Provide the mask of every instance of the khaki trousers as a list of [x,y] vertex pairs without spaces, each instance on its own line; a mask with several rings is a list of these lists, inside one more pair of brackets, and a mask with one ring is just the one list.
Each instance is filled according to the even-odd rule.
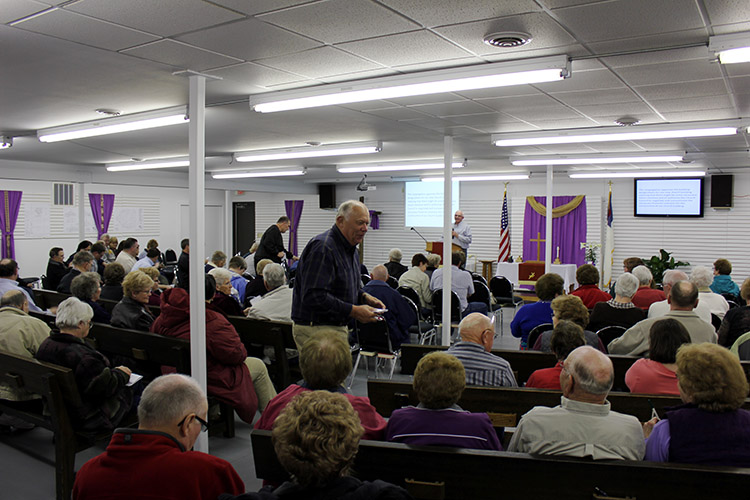
[[265,363],[260,359],[252,357],[247,357],[244,362],[248,368],[251,376],[258,401],[258,407],[261,412],[264,411],[270,400],[277,394],[269,376]]
[[345,326],[319,325],[302,325],[294,323],[293,326],[293,335],[298,351],[302,346],[314,333],[321,331],[334,331],[340,333],[347,342],[348,344],[348,328]]

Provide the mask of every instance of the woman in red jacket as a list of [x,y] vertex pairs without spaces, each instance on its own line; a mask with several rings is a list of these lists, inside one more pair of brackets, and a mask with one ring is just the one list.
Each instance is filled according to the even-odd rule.
[[[207,384],[209,394],[232,405],[242,420],[251,424],[258,409],[263,411],[268,403],[276,394],[265,365],[261,360],[247,356],[247,352],[235,329],[222,314],[207,307],[206,312]],[[150,329],[153,333],[185,339],[190,339],[190,309],[188,292],[181,288],[174,288],[163,291],[161,306],[161,313]],[[215,291],[215,281],[212,276],[206,275],[206,297],[213,298]]]

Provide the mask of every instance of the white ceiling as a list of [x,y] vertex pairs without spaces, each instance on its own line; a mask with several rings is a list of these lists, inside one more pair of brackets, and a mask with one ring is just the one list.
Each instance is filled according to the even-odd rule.
[[[308,140],[324,143],[382,140],[385,148],[376,158],[325,158],[300,162],[309,167],[308,179],[348,178],[335,172],[334,163],[443,158],[443,135],[454,135],[455,155],[480,170],[509,168],[508,156],[520,154],[675,151],[707,154],[703,164],[717,171],[750,166],[748,135],[726,138],[508,148],[496,148],[489,143],[493,133],[605,126],[628,114],[645,124],[749,117],[750,113],[750,64],[720,66],[706,47],[709,35],[750,31],[750,2],[742,0],[259,0],[0,0],[0,134],[15,136],[13,148],[0,151],[0,159],[71,164],[101,170],[106,162],[186,155],[188,130],[185,125],[49,144],[36,140],[36,129],[97,119],[96,108],[115,108],[127,114],[188,103],[188,79],[171,74],[188,68],[224,78],[207,82],[206,154],[226,155],[243,150],[304,145]],[[247,95],[372,77],[567,53],[572,59],[572,77],[562,82],[435,95],[269,114],[254,113],[247,104]],[[499,31],[530,32],[533,42],[517,49],[497,49],[481,43],[484,35]]]

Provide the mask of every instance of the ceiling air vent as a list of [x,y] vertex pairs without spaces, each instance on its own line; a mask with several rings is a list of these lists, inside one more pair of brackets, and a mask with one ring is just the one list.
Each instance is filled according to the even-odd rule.
[[530,34],[519,32],[500,32],[487,35],[484,37],[483,42],[488,45],[500,48],[516,48],[527,44],[531,42],[532,38]]

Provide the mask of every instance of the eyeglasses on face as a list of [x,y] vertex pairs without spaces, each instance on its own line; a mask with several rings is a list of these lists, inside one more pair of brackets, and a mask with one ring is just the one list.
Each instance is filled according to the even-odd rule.
[[[196,421],[197,420],[198,421],[201,427],[201,432],[206,432],[209,428],[209,423],[204,420],[196,415],[192,414],[191,415],[194,415]],[[190,415],[187,415],[176,425],[179,427],[181,427]]]

